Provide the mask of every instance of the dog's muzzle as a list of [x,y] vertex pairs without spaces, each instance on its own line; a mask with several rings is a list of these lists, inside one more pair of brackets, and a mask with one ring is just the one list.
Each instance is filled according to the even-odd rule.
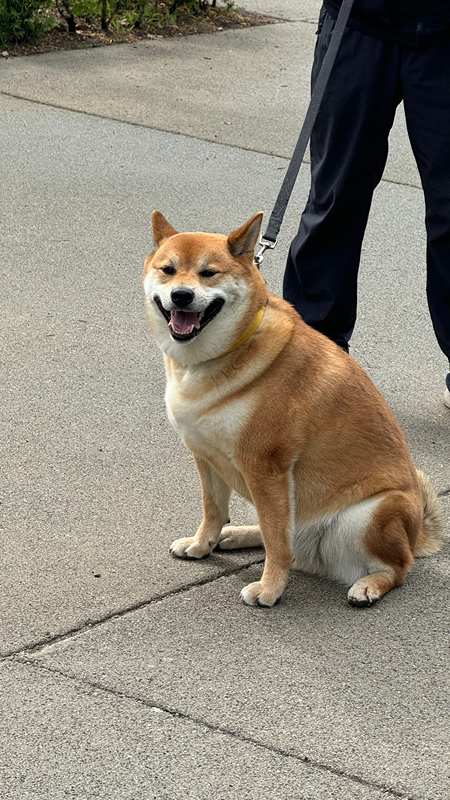
[[176,289],[171,294],[171,299],[176,307],[170,311],[165,309],[159,297],[155,295],[154,300],[159,310],[168,323],[171,337],[176,341],[183,342],[189,341],[199,334],[203,329],[219,312],[223,306],[225,301],[221,298],[217,298],[204,310],[199,312],[195,311],[185,310],[194,298],[194,293],[188,289]]

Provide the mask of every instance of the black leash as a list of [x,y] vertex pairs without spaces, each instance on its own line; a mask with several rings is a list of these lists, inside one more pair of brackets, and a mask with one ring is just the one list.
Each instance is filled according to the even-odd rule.
[[335,61],[354,0],[342,0],[335,27],[318,77],[298,140],[290,163],[273,209],[266,231],[259,241],[261,249],[255,256],[255,263],[259,268],[262,262],[264,254],[267,249],[274,249],[277,243],[277,238],[292,191],[320,108],[326,87]]

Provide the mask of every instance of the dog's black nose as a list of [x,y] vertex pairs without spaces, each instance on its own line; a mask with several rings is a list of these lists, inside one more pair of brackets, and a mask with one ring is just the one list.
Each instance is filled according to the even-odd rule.
[[171,299],[173,303],[177,306],[182,309],[186,307],[191,303],[194,298],[194,293],[191,289],[187,288],[180,288],[174,289],[171,293]]

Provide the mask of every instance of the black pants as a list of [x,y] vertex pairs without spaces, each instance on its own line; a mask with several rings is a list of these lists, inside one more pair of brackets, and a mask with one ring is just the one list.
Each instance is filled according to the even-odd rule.
[[[283,296],[294,305],[306,322],[346,348],[355,324],[357,299],[357,277],[362,243],[374,189],[381,179],[388,153],[388,135],[393,123],[397,106],[403,99],[410,141],[421,177],[426,203],[427,256],[427,294],[432,323],[441,348],[450,360],[450,45],[420,49],[414,49],[383,41],[347,28],[311,139],[311,190],[298,233],[291,245],[284,280]],[[312,75],[313,86],[327,49],[335,21],[322,11]]]

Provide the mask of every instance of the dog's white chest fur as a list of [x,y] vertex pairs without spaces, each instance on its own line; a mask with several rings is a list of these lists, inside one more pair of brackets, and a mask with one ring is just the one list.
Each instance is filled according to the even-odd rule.
[[252,402],[247,398],[231,399],[225,403],[217,404],[217,391],[213,389],[202,393],[196,391],[194,375],[191,379],[185,377],[181,382],[175,379],[168,379],[166,391],[166,404],[170,421],[180,435],[187,446],[210,457],[214,453],[223,458],[234,461],[235,445],[251,411]]

